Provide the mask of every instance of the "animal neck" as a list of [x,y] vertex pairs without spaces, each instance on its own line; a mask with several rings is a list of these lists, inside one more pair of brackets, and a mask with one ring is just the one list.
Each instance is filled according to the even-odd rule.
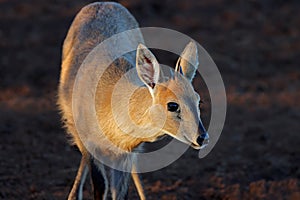
[[140,87],[134,91],[130,97],[129,102],[127,98],[123,100],[129,103],[120,104],[118,116],[120,117],[115,117],[115,124],[117,128],[116,135],[122,138],[122,140],[118,140],[120,148],[126,149],[130,151],[137,147],[141,143],[149,141],[152,141],[155,134],[151,133],[152,127],[152,120],[150,111],[152,104],[152,98],[147,87]]
[[121,86],[120,92],[115,92],[116,87],[119,87],[115,84],[111,84],[107,87],[108,84],[105,84],[106,87],[101,86],[101,82],[98,86],[96,98],[96,107],[98,118],[98,122],[102,129],[102,131],[106,138],[110,140],[114,145],[123,150],[129,152],[144,142],[153,141],[153,134],[149,133],[151,129],[151,118],[149,110],[152,104],[152,97],[147,87],[139,87],[132,91],[128,90],[135,85],[128,83],[120,84]]

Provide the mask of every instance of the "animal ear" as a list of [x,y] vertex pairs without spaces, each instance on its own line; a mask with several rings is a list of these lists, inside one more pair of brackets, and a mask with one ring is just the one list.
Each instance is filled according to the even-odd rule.
[[190,41],[192,42],[189,42],[181,54],[176,64],[175,71],[180,73],[185,76],[188,80],[192,81],[194,77],[199,64],[198,59],[198,52],[196,43],[194,41]]
[[153,90],[155,86],[158,82],[159,76],[159,70],[160,72],[159,64],[157,60],[150,50],[145,46],[143,44],[139,44],[137,48],[136,61],[136,65],[137,73],[142,82],[144,82],[146,85],[150,90],[150,92],[153,91]]

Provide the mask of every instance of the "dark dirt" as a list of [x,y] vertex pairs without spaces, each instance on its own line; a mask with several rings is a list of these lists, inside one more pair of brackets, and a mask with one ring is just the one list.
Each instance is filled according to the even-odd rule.
[[[283,0],[250,1],[208,0],[204,1],[192,0],[183,1],[177,0],[151,0],[147,1],[129,0],[120,2],[130,10],[142,26],[153,26],[170,28],[183,32],[198,41],[210,54],[216,63],[223,77],[227,91],[228,107],[226,123],[220,139],[212,152],[203,159],[199,160],[196,151],[190,150],[170,166],[155,172],[142,174],[148,199],[270,199],[285,199],[296,200],[300,199],[300,147],[300,67],[300,2]],[[76,173],[81,154],[68,145],[56,106],[56,97],[59,74],[62,42],[73,18],[80,8],[91,1],[43,0],[0,0],[0,159],[0,199],[66,199]],[[209,108],[209,102],[202,107],[205,124],[208,124]],[[131,186],[129,199],[137,199],[135,188]],[[202,94],[198,76],[195,82],[198,91],[206,98],[207,94]],[[87,199],[91,199],[88,186],[84,194]]]

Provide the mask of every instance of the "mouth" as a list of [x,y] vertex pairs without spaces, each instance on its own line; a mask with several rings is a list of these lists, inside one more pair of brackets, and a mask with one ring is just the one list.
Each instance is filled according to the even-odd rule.
[[198,150],[202,149],[202,146],[199,145],[194,143],[191,143],[190,146],[194,149]]
[[185,136],[184,137],[184,138],[188,143],[193,148],[197,150],[199,150],[203,149],[208,145],[209,141],[209,136],[207,132],[204,133],[197,137],[197,138],[196,142],[192,140]]
[[209,137],[207,133],[203,134],[197,138],[197,141],[193,142],[188,138],[184,135],[182,136],[184,137],[176,137],[176,135],[171,134],[168,132],[164,132],[167,134],[184,143],[190,145],[193,149],[198,150],[204,149],[208,144],[209,142]]
[[198,141],[197,139],[197,142],[191,142],[190,138],[189,140],[185,135],[184,138],[186,141],[185,143],[189,144],[193,149],[198,150],[204,149],[208,144],[209,140],[208,142],[208,138],[204,138],[204,139],[201,143],[197,143]]

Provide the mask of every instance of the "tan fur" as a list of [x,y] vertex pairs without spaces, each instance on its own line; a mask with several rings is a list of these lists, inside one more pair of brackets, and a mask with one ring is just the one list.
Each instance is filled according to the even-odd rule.
[[[101,133],[85,133],[98,136],[93,142],[94,148],[103,152],[113,161],[120,161],[121,156],[125,156],[124,161],[129,162],[133,165],[132,176],[141,199],[145,199],[142,186],[134,168],[135,158],[125,155],[135,149],[144,142],[151,142],[163,135],[167,134],[185,143],[190,144],[195,148],[201,147],[196,143],[198,135],[197,129],[200,116],[198,105],[200,99],[193,89],[191,82],[196,70],[195,66],[191,65],[187,60],[193,63],[198,59],[196,46],[192,41],[186,48],[178,61],[175,75],[158,83],[159,71],[159,65],[153,54],[145,47],[141,45],[137,48],[137,57],[134,61],[135,55],[123,56],[114,61],[105,71],[99,80],[96,91],[95,102],[98,124],[101,128]],[[126,30],[138,28],[138,24],[130,13],[118,3],[93,3],[83,8],[74,20],[69,30],[63,46],[62,66],[58,96],[58,103],[66,129],[75,145],[79,148],[83,157],[80,169],[71,193],[68,199],[75,199],[77,190],[84,167],[89,160],[94,158],[83,144],[86,138],[79,136],[74,123],[72,108],[72,95],[74,82],[77,72],[83,61],[93,48],[109,37]],[[127,189],[128,176],[124,173],[120,177],[126,184],[119,188],[112,188],[113,197],[116,199],[124,197]],[[167,104],[174,101],[180,105],[180,114],[168,111]],[[143,36],[139,32],[136,36],[136,40],[143,43]],[[136,88],[138,83],[144,82],[144,86]],[[103,165],[96,163],[103,173]],[[183,71],[185,77],[179,74],[179,69]],[[154,77],[147,80],[147,73]],[[132,74],[127,75],[130,70],[134,70]],[[145,56],[150,60],[145,63]],[[82,102],[82,107],[89,106]],[[94,124],[87,124],[87,126],[94,126]],[[112,147],[119,147],[119,151]],[[131,93],[132,87],[136,90]],[[118,102],[112,104],[117,98]],[[129,113],[129,118],[124,117]]]

